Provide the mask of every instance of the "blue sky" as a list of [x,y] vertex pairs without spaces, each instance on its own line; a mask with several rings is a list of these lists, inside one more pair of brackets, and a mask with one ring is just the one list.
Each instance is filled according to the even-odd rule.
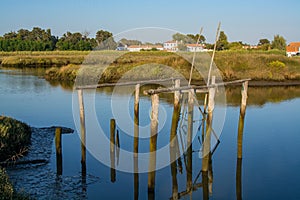
[[1,0],[0,24],[0,35],[10,31],[16,31],[22,28],[31,29],[35,26],[46,28],[51,28],[53,34],[59,36],[67,31],[76,32],[90,31],[90,37],[94,37],[96,31],[102,29],[110,31],[116,34],[130,29],[142,27],[159,27],[172,29],[184,33],[197,33],[202,25],[204,28],[204,34],[209,42],[213,42],[218,22],[221,21],[222,25],[222,30],[227,34],[229,41],[243,41],[252,44],[256,44],[260,38],[267,38],[271,40],[275,34],[279,34],[285,37],[288,42],[295,41],[300,41],[300,29],[299,25],[300,21],[300,0],[294,0],[217,0],[211,1],[205,0],[192,0],[188,1],[170,0],[108,0],[104,1],[100,0]]

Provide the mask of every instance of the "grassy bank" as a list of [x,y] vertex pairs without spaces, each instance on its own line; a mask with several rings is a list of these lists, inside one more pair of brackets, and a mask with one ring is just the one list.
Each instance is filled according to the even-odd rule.
[[[15,160],[24,153],[25,153],[24,148],[26,148],[30,143],[31,134],[31,130],[29,126],[21,122],[14,119],[8,117],[0,116],[0,160],[1,162],[9,160],[13,161]],[[5,169],[0,166],[0,199],[30,199],[27,194],[20,193],[15,190],[12,185],[6,173]]]
[[0,63],[5,67],[18,67],[16,68],[30,67],[34,68],[39,67],[50,67],[55,66],[59,67],[70,64],[76,64],[80,65],[83,61],[85,56],[90,52],[86,51],[56,51],[34,52],[26,52],[21,51],[23,52],[0,52]]
[[[114,82],[123,76],[126,72],[131,71],[136,67],[148,64],[149,66],[146,71],[141,69],[136,69],[126,78],[131,79],[138,79],[150,77],[161,78],[170,76],[174,71],[166,71],[165,66],[169,66],[177,72],[187,78],[189,77],[189,72],[193,53],[180,53],[158,52],[127,52],[122,56],[123,52],[110,51],[94,52],[62,51],[55,51],[53,52],[24,52],[0,53],[0,58],[2,61],[2,66],[9,67],[45,67],[49,68],[46,74],[46,79],[54,81],[73,82],[82,63],[84,67],[93,65],[99,68],[91,70],[91,76],[95,76],[95,73],[100,73],[99,77],[93,77],[101,80],[99,82]],[[223,51],[216,52],[215,63],[221,73],[223,80],[229,80],[247,78],[260,81],[277,81],[300,80],[300,57],[289,58],[285,56],[285,52],[279,51]],[[205,53],[197,53],[196,65],[206,65],[206,71],[210,60],[209,55]],[[201,81],[202,77],[198,74],[194,72],[193,81]]]
[[4,161],[8,159],[12,159],[16,158],[14,156],[26,151],[26,150],[23,149],[27,149],[29,144],[30,144],[31,134],[31,130],[29,126],[24,123],[21,122],[11,118],[3,116],[0,116],[0,161]]

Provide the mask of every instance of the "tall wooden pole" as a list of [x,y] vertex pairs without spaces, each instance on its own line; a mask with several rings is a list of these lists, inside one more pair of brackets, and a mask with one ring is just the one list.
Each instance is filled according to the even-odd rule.
[[155,180],[156,160],[157,140],[158,120],[158,114],[159,102],[159,98],[158,94],[155,94],[151,96],[152,103],[151,122],[150,129],[151,127],[150,136],[150,150],[149,163],[148,182],[148,193],[150,196],[151,198],[152,194],[154,197],[155,189]]
[[57,175],[62,175],[62,148],[61,137],[62,131],[60,127],[58,127],[57,129],[56,127],[55,136],[56,152],[56,161],[57,171]]
[[135,88],[135,93],[134,110],[134,156],[137,157],[138,155],[139,139],[139,98],[140,88],[140,84],[137,84]]
[[247,103],[248,81],[247,81],[242,84],[242,89],[241,93],[242,97],[241,102],[240,113],[238,129],[237,146],[237,156],[236,175],[236,198],[237,200],[241,200],[242,198],[242,155],[243,141],[244,121]]
[[241,91],[242,97],[240,111],[239,123],[238,128],[238,133],[237,150],[238,154],[237,156],[238,158],[242,158],[242,151],[243,137],[244,121],[246,109],[247,101],[248,82],[248,81],[247,81],[243,83],[242,88],[242,93]]
[[188,120],[187,139],[187,166],[186,170],[187,174],[187,191],[190,192],[192,191],[192,146],[193,128],[193,124],[194,106],[194,91],[192,90],[190,90],[188,94]]
[[116,177],[115,162],[115,146],[116,148],[115,141],[115,134],[116,124],[115,119],[111,119],[110,122],[110,157],[111,163],[110,172],[111,178],[111,182],[115,182],[116,181]]
[[78,90],[79,106],[80,115],[81,133],[81,159],[82,171],[82,175],[85,176],[86,174],[86,137],[85,120],[85,116],[84,103],[83,94],[83,90]]
[[[208,101],[208,110],[206,122],[206,134],[205,139],[203,143],[203,151],[202,156],[203,154],[202,165],[202,171],[203,171],[207,172],[209,167],[209,161],[211,144],[211,136],[212,126],[213,112],[215,104],[214,97],[215,99],[215,87],[211,87],[209,90]],[[213,76],[212,79],[212,85],[216,84],[215,83],[215,76]]]

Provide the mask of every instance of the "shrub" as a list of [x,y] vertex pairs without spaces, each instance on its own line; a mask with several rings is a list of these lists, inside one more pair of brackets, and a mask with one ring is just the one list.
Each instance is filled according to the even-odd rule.
[[4,161],[9,158],[19,153],[20,152],[30,144],[31,134],[31,130],[29,126],[24,123],[8,117],[0,116],[0,161]]

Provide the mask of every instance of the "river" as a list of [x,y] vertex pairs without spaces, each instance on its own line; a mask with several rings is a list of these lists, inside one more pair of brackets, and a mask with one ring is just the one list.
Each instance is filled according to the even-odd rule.
[[[88,115],[86,120],[88,148],[86,160],[86,174],[82,174],[80,138],[78,132],[77,92],[68,87],[57,84],[51,84],[41,77],[39,72],[27,70],[13,70],[0,68],[0,107],[1,115],[9,116],[22,121],[33,127],[40,127],[61,126],[71,128],[76,131],[72,134],[62,135],[62,144],[63,164],[62,175],[57,175],[56,170],[55,146],[53,142],[50,162],[46,165],[23,169],[12,167],[8,169],[8,173],[16,187],[38,199],[167,199],[179,197],[185,199],[300,199],[300,159],[298,153],[300,146],[300,127],[299,123],[300,103],[300,87],[287,87],[249,88],[248,99],[243,135],[243,161],[237,159],[237,139],[240,108],[240,87],[226,89],[227,98],[226,105],[217,105],[217,109],[221,110],[226,107],[226,115],[224,119],[224,124],[218,133],[220,142],[212,155],[209,173],[208,195],[204,194],[206,189],[201,171],[202,167],[202,160],[199,156],[200,143],[197,137],[199,125],[196,106],[194,115],[195,121],[194,130],[193,151],[191,159],[192,165],[189,165],[189,156],[185,154],[173,164],[162,164],[155,174],[155,180],[154,193],[148,193],[148,182],[149,174],[144,171],[138,174],[130,173],[128,169],[132,166],[132,160],[128,160],[125,151],[131,151],[133,144],[132,136],[125,133],[132,131],[131,120],[127,119],[122,108],[122,101],[128,103],[127,108],[132,111],[131,118],[133,117],[133,98],[128,88],[114,94],[111,87],[85,92],[86,108]],[[110,168],[109,155],[104,155],[100,147],[106,145],[98,139],[99,131],[109,138],[109,123],[111,118],[116,118],[122,152],[114,164],[120,170],[115,171]],[[163,94],[160,98],[158,144],[158,150],[168,144],[173,111],[172,96]],[[140,132],[142,136],[151,130],[145,132],[150,121],[149,115],[151,106],[150,97],[142,95],[140,102],[140,125],[144,127]],[[139,151],[143,153],[147,152],[149,148],[149,140],[141,138]],[[119,104],[116,108],[112,108],[112,96],[116,98],[114,103]],[[144,161],[142,157],[138,162],[141,171]],[[94,106],[89,105],[90,99],[95,99]],[[192,190],[186,192],[189,184],[192,183]],[[130,126],[129,131],[124,130],[125,126]],[[219,123],[217,116],[213,124]],[[174,191],[180,194],[174,196]],[[97,127],[94,122],[98,123]]]

